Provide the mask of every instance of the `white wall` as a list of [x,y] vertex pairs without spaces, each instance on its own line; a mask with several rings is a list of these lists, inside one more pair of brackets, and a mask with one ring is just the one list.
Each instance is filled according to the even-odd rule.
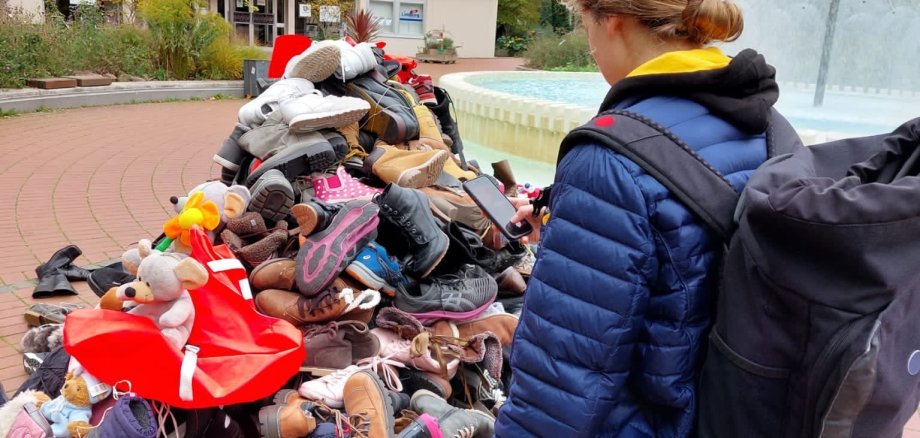
[[[496,32],[497,10],[497,0],[427,0],[425,10],[424,22],[426,31],[436,29],[445,29],[452,35],[459,46],[458,51],[458,56],[464,58],[494,58]],[[416,54],[419,47],[425,46],[422,37],[396,37],[385,35],[380,38],[388,42],[387,51],[412,56]],[[361,7],[367,8],[367,0],[360,0]]]
[[7,5],[11,8],[21,8],[23,12],[29,15],[34,23],[40,23],[43,21],[44,7],[42,0],[8,0]]

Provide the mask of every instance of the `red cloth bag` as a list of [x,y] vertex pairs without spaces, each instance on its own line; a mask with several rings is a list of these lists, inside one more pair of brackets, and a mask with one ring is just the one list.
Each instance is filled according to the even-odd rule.
[[64,345],[66,350],[83,365],[90,374],[111,385],[121,381],[129,381],[133,391],[142,397],[161,401],[180,408],[197,409],[256,401],[274,394],[299,370],[305,355],[300,331],[288,322],[258,314],[239,289],[240,271],[215,269],[211,266],[238,264],[244,278],[245,272],[237,260],[221,256],[212,246],[203,232],[195,230],[192,235],[192,256],[208,268],[210,279],[205,286],[190,292],[196,311],[195,321],[187,344],[198,348],[197,361],[188,376],[186,389],[191,389],[191,395],[180,396],[180,371],[189,348],[180,351],[161,335],[154,323],[149,319],[126,313],[96,309],[75,311],[68,315],[64,328]]

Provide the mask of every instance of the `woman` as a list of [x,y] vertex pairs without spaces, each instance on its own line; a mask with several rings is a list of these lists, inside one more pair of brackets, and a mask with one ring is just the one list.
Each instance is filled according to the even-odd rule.
[[[693,435],[697,403],[695,380],[712,314],[718,255],[722,245],[665,187],[630,160],[600,145],[582,144],[568,152],[560,162],[549,202],[550,218],[542,230],[541,247],[529,286],[511,357],[513,379],[506,402],[497,418],[496,437],[684,437]],[[767,157],[765,134],[778,93],[773,70],[758,53],[747,49],[731,59],[708,43],[737,39],[744,25],[739,7],[729,0],[563,0],[581,19],[594,57],[606,81],[612,86],[600,110],[629,109],[668,128],[720,172],[739,194],[751,174]],[[532,206],[520,207],[516,220],[530,220],[538,229],[542,218],[532,218]]]

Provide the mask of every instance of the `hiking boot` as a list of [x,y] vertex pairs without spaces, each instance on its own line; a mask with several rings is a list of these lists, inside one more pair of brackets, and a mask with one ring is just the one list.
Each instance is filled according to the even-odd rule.
[[275,395],[275,404],[259,409],[259,430],[262,438],[300,438],[311,434],[316,428],[317,422],[312,413],[313,403],[309,400],[299,397],[296,391],[290,390],[283,390]]
[[379,82],[368,76],[362,76],[347,84],[349,93],[366,101],[371,107],[367,115],[361,122],[362,129],[371,132],[388,144],[399,144],[409,140],[418,138],[419,130],[418,120],[412,108],[412,104],[401,94],[390,87]]
[[364,291],[350,289],[341,279],[335,279],[330,287],[313,297],[306,297],[295,292],[272,289],[264,290],[256,295],[255,303],[258,310],[266,315],[285,320],[296,326],[325,322],[335,320],[349,311],[360,306],[375,306],[379,301],[379,294],[375,291]]
[[249,279],[252,286],[256,291],[262,291],[270,289],[278,289],[286,291],[294,291],[294,286],[295,266],[296,262],[288,258],[276,258],[265,261],[256,266],[250,274]]
[[422,104],[437,105],[438,101],[434,91],[433,81],[430,75],[417,75],[409,80],[409,85],[413,87]]
[[292,132],[303,133],[329,128],[336,128],[360,121],[368,112],[370,105],[364,100],[352,97],[324,96],[322,92],[317,89],[297,97],[285,99],[280,102],[280,110],[284,121]]
[[460,436],[474,438],[490,438],[494,432],[494,418],[480,411],[455,408],[447,403],[444,399],[426,390],[421,390],[413,394],[411,401],[411,409],[421,414],[428,414],[437,418],[440,429],[445,437],[456,437]]
[[379,290],[392,296],[396,293],[396,287],[407,282],[401,272],[399,264],[388,256],[385,248],[375,242],[371,242],[359,252],[355,260],[346,268],[345,272],[365,286],[374,290]]
[[425,103],[432,111],[440,122],[442,132],[452,139],[451,150],[453,154],[461,154],[463,151],[463,145],[457,124],[451,113],[452,100],[446,90],[437,86],[433,87],[437,103],[433,104]]
[[389,438],[394,436],[394,411],[389,398],[387,389],[377,376],[368,371],[359,371],[349,377],[344,387],[344,401],[345,409],[352,418],[356,416],[362,418],[361,424],[357,425],[359,430],[366,434],[370,438]]
[[497,260],[495,252],[485,246],[482,240],[476,232],[456,222],[448,222],[441,227],[448,237],[450,242],[447,255],[435,271],[436,274],[452,274],[463,268],[467,264],[474,264],[485,268],[489,271],[493,271]]
[[504,194],[509,197],[517,196],[517,183],[512,171],[510,163],[506,160],[502,160],[498,162],[492,163],[493,173],[494,177],[504,185],[505,189]]
[[241,148],[238,142],[241,136],[251,129],[247,126],[238,122],[229,136],[223,143],[217,153],[213,156],[213,160],[224,169],[228,170],[227,175],[231,175],[231,178],[227,180],[222,179],[222,182],[227,185],[232,185],[234,177],[240,168],[240,164],[247,155],[247,152]]
[[301,95],[314,89],[313,82],[300,78],[287,78],[280,80],[272,85],[256,97],[242,106],[239,111],[238,116],[239,123],[251,128],[260,126],[265,122],[269,114],[278,109],[280,99]]
[[373,174],[386,183],[394,183],[402,187],[415,188],[425,187],[433,185],[444,168],[450,154],[442,150],[418,151],[401,150],[393,146],[385,145],[376,147],[365,160],[365,170]]
[[359,140],[359,132],[360,128],[358,123],[353,123],[348,125],[336,128],[336,131],[340,133],[345,139],[350,148],[357,148],[361,147]]
[[[459,359],[453,358],[442,363],[435,359],[429,349],[418,352],[418,356],[413,356],[413,342],[402,338],[394,331],[381,328],[374,328],[370,332],[379,339],[380,346],[378,356],[382,358],[387,358],[437,375],[446,377],[448,380],[454,376],[459,366]],[[443,348],[440,344],[434,348]]]
[[[337,162],[341,161],[347,155],[351,148],[344,136],[334,129],[321,130],[322,134],[330,144],[335,152]],[[356,123],[352,123],[346,126],[356,126]]]
[[440,186],[432,186],[420,189],[428,198],[430,207],[435,216],[445,222],[458,222],[468,227],[481,235],[491,228],[492,224],[475,202],[463,190]]
[[378,195],[373,202],[380,206],[381,217],[398,228],[407,241],[410,249],[410,256],[403,265],[408,273],[418,278],[425,278],[438,264],[447,252],[449,241],[445,233],[438,227],[429,207],[427,197],[420,191],[402,188],[397,185],[389,184],[382,194]]
[[437,124],[435,116],[429,108],[422,104],[415,104],[413,109],[419,122],[419,142],[433,149],[444,150],[450,152],[450,148],[444,143],[442,133]]
[[294,205],[291,209],[291,213],[298,224],[300,235],[305,237],[312,234],[326,229],[332,221],[333,217],[341,210],[341,206],[322,203],[314,200]]
[[468,321],[458,322],[443,320],[435,322],[430,329],[435,335],[453,337],[465,340],[482,333],[489,332],[493,333],[500,342],[503,347],[510,346],[519,320],[516,316],[505,313],[497,313]]
[[341,63],[341,52],[337,47],[317,44],[312,45],[302,53],[291,58],[286,65],[283,75],[284,78],[302,78],[313,83],[322,81],[330,77],[335,71]]
[[527,284],[522,274],[517,269],[512,266],[504,270],[495,278],[498,285],[499,295],[503,297],[514,296],[520,296],[524,294]]
[[308,297],[315,295],[330,285],[354,259],[360,250],[376,237],[376,229],[379,222],[378,213],[379,209],[375,204],[364,201],[351,201],[342,208],[326,229],[310,236],[303,242],[297,255],[296,274],[295,280],[300,292]]
[[396,307],[412,315],[423,323],[435,321],[439,319],[465,320],[474,318],[486,310],[496,298],[497,292],[497,285],[494,279],[484,270],[480,267],[475,265],[467,265],[455,274],[430,278],[430,283],[420,285],[420,295],[417,296],[401,292],[396,294],[395,303]]
[[[463,170],[452,156],[445,164],[444,171],[459,180],[464,181],[474,179],[479,176],[475,171],[471,170]],[[472,165],[469,169],[473,169]]]
[[310,139],[300,143],[289,145],[261,163],[248,177],[246,185],[250,187],[265,173],[272,169],[276,169],[282,172],[287,180],[292,180],[301,175],[308,175],[315,172],[321,172],[336,162],[335,152],[332,147],[322,134],[315,132],[303,134],[304,139]]
[[314,175],[309,178],[313,186],[315,198],[327,204],[343,203],[355,200],[370,200],[373,196],[382,192],[382,190],[365,185],[350,175],[343,166],[339,166],[336,170],[334,175]]
[[264,218],[273,221],[280,221],[286,218],[289,213],[294,201],[294,194],[293,189],[290,183],[282,172],[276,169],[271,169],[263,174],[255,183],[251,189],[251,200],[248,207],[249,211],[258,213]]

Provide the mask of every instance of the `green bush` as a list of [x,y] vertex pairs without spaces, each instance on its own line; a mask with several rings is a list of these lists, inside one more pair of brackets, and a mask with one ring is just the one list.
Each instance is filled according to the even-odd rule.
[[527,60],[526,66],[533,68],[551,70],[578,71],[598,71],[591,55],[586,33],[582,30],[577,30],[560,36],[552,32],[538,33],[522,56]]
[[526,38],[518,36],[502,36],[497,39],[496,44],[498,48],[506,50],[510,56],[516,56],[525,51],[527,48],[530,41]]

